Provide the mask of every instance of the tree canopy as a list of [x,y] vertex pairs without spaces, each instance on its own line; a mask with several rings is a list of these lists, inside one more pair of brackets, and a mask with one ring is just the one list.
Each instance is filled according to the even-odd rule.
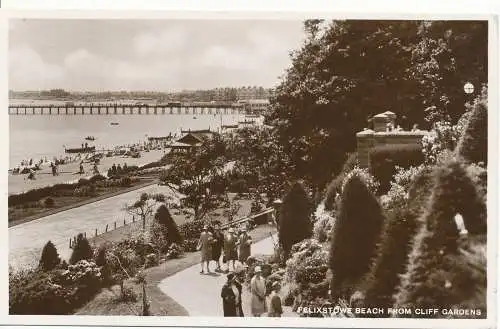
[[463,85],[468,80],[478,87],[487,80],[487,23],[474,21],[382,21],[356,20],[325,22],[318,20],[309,20],[304,23],[306,38],[301,48],[292,53],[292,65],[286,72],[271,101],[272,110],[267,119],[277,128],[279,142],[291,159],[293,171],[290,175],[306,178],[314,186],[321,188],[340,170],[346,153],[354,150],[356,145],[355,134],[368,125],[367,120],[374,115],[389,110],[397,114],[397,123],[407,130],[417,123],[426,129],[432,121],[443,119],[457,120],[463,112],[467,96],[463,91]]

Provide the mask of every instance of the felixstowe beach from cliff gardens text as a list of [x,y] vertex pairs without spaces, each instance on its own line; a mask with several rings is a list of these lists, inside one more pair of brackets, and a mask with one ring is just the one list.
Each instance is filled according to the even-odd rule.
[[488,89],[488,21],[475,20],[169,19],[9,19],[9,168],[8,175],[9,309],[10,315],[89,315],[263,317],[489,319],[487,300],[487,239]]

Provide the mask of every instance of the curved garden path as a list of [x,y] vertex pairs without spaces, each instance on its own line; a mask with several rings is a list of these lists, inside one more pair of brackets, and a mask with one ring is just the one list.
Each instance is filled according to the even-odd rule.
[[[223,316],[222,300],[220,296],[222,286],[226,281],[226,275],[218,273],[206,274],[200,274],[200,265],[198,264],[190,267],[164,279],[160,282],[158,286],[162,292],[172,298],[188,312],[190,316]],[[273,254],[273,243],[271,237],[258,241],[252,245],[252,255]],[[243,313],[247,316],[251,316],[250,307],[250,294],[244,286],[243,291]],[[291,314],[287,307],[286,308],[285,317]],[[215,266],[212,262],[211,267]],[[277,236],[274,236],[275,241]]]

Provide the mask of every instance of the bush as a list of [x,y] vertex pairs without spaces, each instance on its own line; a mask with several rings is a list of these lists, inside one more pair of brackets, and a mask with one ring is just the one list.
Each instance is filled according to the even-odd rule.
[[368,188],[359,174],[352,174],[344,185],[341,201],[340,211],[335,223],[332,238],[330,253],[330,260],[329,264],[333,275],[331,288],[333,297],[340,297],[346,293],[350,293],[350,291],[369,270],[384,219],[381,208],[377,200]]
[[331,232],[333,228],[334,223],[334,219],[330,212],[325,209],[324,203],[320,203],[317,208],[314,214],[315,222],[313,228],[313,234],[314,238],[320,242],[324,242],[331,236]]
[[[291,257],[286,262],[285,278],[292,288],[297,288],[300,293],[313,297],[327,297],[328,293],[328,284],[321,290],[316,290],[316,285],[327,281],[328,261],[328,254],[316,240],[312,239],[307,239],[293,246],[290,253]],[[311,296],[311,292],[315,293]]]
[[198,239],[184,239],[182,243],[182,250],[186,252],[195,252],[197,251]]
[[106,179],[106,177],[100,174],[98,174],[93,176],[89,179],[89,183],[93,184],[100,181],[105,181]]
[[345,162],[341,171],[331,182],[328,186],[326,190],[325,199],[325,206],[328,211],[334,209],[336,196],[341,194],[342,186],[345,179],[346,175],[354,169],[358,167],[358,156],[356,152],[349,154]]
[[207,224],[203,221],[199,220],[195,220],[195,221],[186,222],[182,224],[179,226],[179,230],[184,240],[188,239],[199,239],[199,237],[205,224]]
[[9,195],[8,200],[8,206],[10,207],[19,205],[31,202],[37,202],[42,199],[53,196],[65,195],[74,190],[79,184],[56,184],[52,186],[42,187],[44,188],[33,189],[23,193],[17,194]]
[[178,244],[174,243],[170,245],[170,246],[167,253],[167,258],[171,259],[178,258],[182,253],[182,249]]
[[153,243],[163,252],[173,243],[182,243],[182,237],[177,226],[168,209],[165,205],[161,205],[157,210],[155,214],[154,219],[152,226],[151,234]]
[[145,268],[148,268],[153,267],[158,265],[158,257],[156,254],[152,253],[147,255],[146,254],[145,261],[145,265],[144,263]]
[[44,271],[48,271],[53,270],[56,266],[60,264],[61,260],[60,259],[56,248],[53,243],[49,240],[44,247],[42,251],[41,257],[39,263],[39,267]]
[[28,315],[58,315],[69,314],[74,307],[70,287],[64,287],[60,284],[54,283],[52,278],[53,273],[49,272],[33,271],[9,274],[9,314]]
[[93,252],[91,247],[87,239],[81,233],[79,234],[78,234],[76,243],[74,247],[73,248],[72,254],[70,258],[70,264],[75,264],[82,260],[91,260],[93,257]]
[[127,187],[131,185],[132,183],[132,181],[130,177],[124,177],[120,179],[120,186],[125,187]]
[[309,217],[310,213],[310,202],[306,193],[302,186],[298,183],[295,183],[285,197],[282,204],[279,217],[279,241],[286,255],[287,255],[293,245],[307,238],[311,237],[312,233],[312,224]]
[[47,208],[51,208],[55,206],[55,203],[53,198],[49,197],[47,198],[46,198],[44,202],[44,206]]
[[457,154],[465,160],[465,161],[473,163],[482,163],[487,166],[488,136],[488,124],[487,101],[486,97],[481,100],[476,100],[466,126],[457,147]]
[[74,191],[74,195],[78,197],[91,197],[96,195],[96,187],[94,184],[84,185],[77,187]]
[[246,180],[242,178],[241,178],[231,182],[229,186],[229,192],[234,193],[244,193],[248,192],[248,186]]
[[369,152],[370,162],[370,171],[377,180],[379,181],[380,185],[379,193],[383,194],[387,192],[394,175],[396,172],[396,166],[407,169],[412,166],[418,166],[424,162],[424,158],[421,147],[418,143],[413,145],[387,145],[375,147]]

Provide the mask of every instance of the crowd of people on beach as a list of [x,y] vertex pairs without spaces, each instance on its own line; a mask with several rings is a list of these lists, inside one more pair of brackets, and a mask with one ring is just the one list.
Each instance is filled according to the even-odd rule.
[[[240,317],[244,316],[242,306],[242,285],[239,281],[236,273],[238,269],[247,267],[247,261],[251,254],[252,237],[248,234],[246,227],[241,228],[237,233],[234,228],[230,227],[224,235],[219,224],[214,227],[206,225],[201,232],[198,244],[197,249],[201,251],[201,258],[200,262],[201,268],[200,274],[211,273],[210,268],[210,263],[215,262],[215,272],[223,272],[227,273],[227,281],[223,286],[221,292],[221,297],[223,301],[223,311],[225,317]],[[281,300],[279,294],[280,286],[276,282],[272,287],[272,291],[269,296],[269,300],[266,300],[266,285],[265,280],[262,276],[262,270],[260,266],[256,266],[250,283],[251,303],[251,315],[257,317],[263,316],[265,314],[270,317],[280,317],[282,313]],[[225,270],[222,269],[221,260],[226,266]],[[235,267],[237,263],[239,268]]]

